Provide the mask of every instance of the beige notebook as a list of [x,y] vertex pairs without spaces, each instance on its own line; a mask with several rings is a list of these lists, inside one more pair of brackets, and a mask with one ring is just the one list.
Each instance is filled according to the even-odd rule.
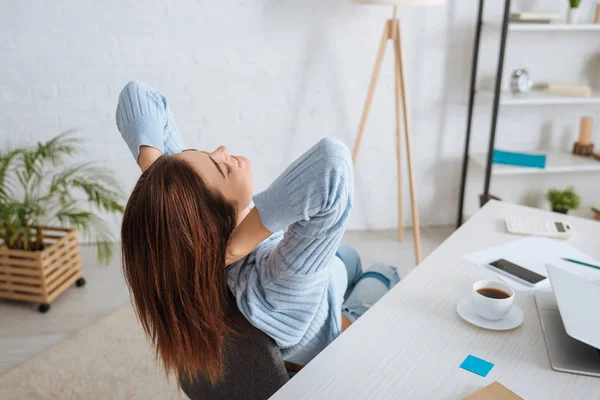
[[463,400],[524,400],[522,398],[498,382],[496,381],[480,390],[464,398]]

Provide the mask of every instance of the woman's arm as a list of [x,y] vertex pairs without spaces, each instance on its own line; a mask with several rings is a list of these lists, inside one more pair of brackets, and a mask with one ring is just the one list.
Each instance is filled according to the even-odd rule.
[[140,154],[138,160],[138,164],[143,172],[149,167],[162,155],[161,151],[155,148],[148,146],[144,145],[140,147]]
[[[268,189],[254,197],[256,205],[238,226],[231,236],[226,252],[226,266],[248,255],[261,242],[270,236],[276,231],[284,229],[298,221],[308,221],[325,208],[329,208],[326,204],[341,195],[331,188],[340,188],[340,176],[335,159],[339,159],[343,165],[349,162],[347,149],[343,148],[330,138],[321,141],[290,166]],[[312,222],[321,228],[321,232],[313,232],[315,236],[327,235],[328,230],[334,231],[338,229],[325,223]],[[323,215],[327,220],[332,217]],[[342,178],[342,186],[346,183]],[[346,170],[345,165],[341,170]],[[338,211],[334,210],[333,215]]]
[[339,228],[338,224],[332,223],[337,220],[335,213],[345,211],[346,205],[336,201],[341,198],[345,199],[352,190],[352,161],[348,149],[340,142],[330,138],[324,138],[295,161],[265,190],[257,194],[253,198],[256,207],[259,212],[263,225],[272,232],[283,230],[298,223],[296,231],[302,230],[302,225],[308,225],[308,221],[313,219],[312,227],[316,231],[309,234],[319,237],[328,236],[328,230],[335,231]]
[[265,227],[261,220],[257,209],[255,206],[233,232],[227,247],[226,256],[226,265],[229,265],[247,255],[261,242],[273,234]]
[[120,93],[116,113],[117,126],[124,140],[127,144],[134,158],[144,172],[162,153],[170,155],[183,151],[184,147],[175,123],[168,107],[168,101],[162,93],[152,87],[136,81],[130,81]]
[[[258,244],[270,236],[276,231],[282,230],[299,221],[307,221],[317,214],[339,194],[329,193],[332,188],[338,187],[340,175],[338,169],[346,170],[346,165],[349,152],[344,146],[334,140],[327,138],[320,141],[291,165],[264,191],[254,197],[255,206],[232,234],[226,252],[226,265],[233,263],[253,251]],[[314,223],[319,226],[325,231],[327,225]],[[343,167],[337,167],[338,159]]]
[[[228,269],[228,284],[235,296],[238,308],[254,325],[268,334],[282,347],[296,346],[305,335],[315,317],[324,318],[328,310],[323,301],[333,280],[333,286],[341,290],[346,272],[339,268],[329,268],[339,246],[352,206],[353,175],[351,154],[343,144],[331,139],[323,139],[291,165],[264,191],[254,196],[255,209],[253,214],[269,232],[287,229],[282,239],[256,254],[254,261],[242,269],[239,262]],[[341,307],[341,302],[329,306]]]

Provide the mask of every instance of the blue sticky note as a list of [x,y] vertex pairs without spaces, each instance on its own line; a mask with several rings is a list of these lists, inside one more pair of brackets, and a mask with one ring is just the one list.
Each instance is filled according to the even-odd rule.
[[466,370],[484,377],[489,373],[494,366],[494,364],[474,356],[470,355],[461,363],[460,367]]

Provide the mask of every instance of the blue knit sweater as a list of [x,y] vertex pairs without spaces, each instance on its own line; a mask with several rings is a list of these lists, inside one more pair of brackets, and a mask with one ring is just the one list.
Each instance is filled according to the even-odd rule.
[[341,310],[347,283],[346,269],[341,261],[335,255],[351,210],[352,176],[352,159],[346,147],[333,139],[325,138],[288,167],[266,190],[254,196],[254,201],[265,227],[276,234],[260,244],[250,256],[245,266],[242,260],[229,267],[229,285],[236,297],[239,309],[251,323],[273,337],[281,348],[284,358],[304,365],[341,333]]
[[[275,234],[258,245],[251,254],[228,268],[228,284],[236,298],[238,307],[249,322],[273,338],[280,347],[285,359],[303,364],[309,361],[341,333],[341,308],[347,284],[346,270],[340,259],[335,256],[352,207],[353,176],[351,155],[346,147],[338,141],[327,138],[319,142],[291,165],[264,191],[254,196],[253,200],[265,227]],[[165,97],[153,88],[136,82],[129,82],[120,95],[116,118],[118,127],[136,160],[139,154],[139,145],[149,145],[171,155],[184,149]]]

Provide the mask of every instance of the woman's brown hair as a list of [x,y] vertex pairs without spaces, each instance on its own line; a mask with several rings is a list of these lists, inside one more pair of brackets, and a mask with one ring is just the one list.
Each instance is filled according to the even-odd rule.
[[126,206],[122,227],[122,258],[125,278],[132,294],[135,310],[147,335],[151,338],[157,358],[161,360],[168,376],[173,371],[179,383],[184,376],[192,379],[200,373],[213,384],[224,377],[223,343],[224,336],[231,332],[226,322],[227,304],[227,293],[225,263],[225,251],[228,239],[236,224],[236,209],[218,193],[212,191],[186,161],[170,156],[161,156],[139,179]]

